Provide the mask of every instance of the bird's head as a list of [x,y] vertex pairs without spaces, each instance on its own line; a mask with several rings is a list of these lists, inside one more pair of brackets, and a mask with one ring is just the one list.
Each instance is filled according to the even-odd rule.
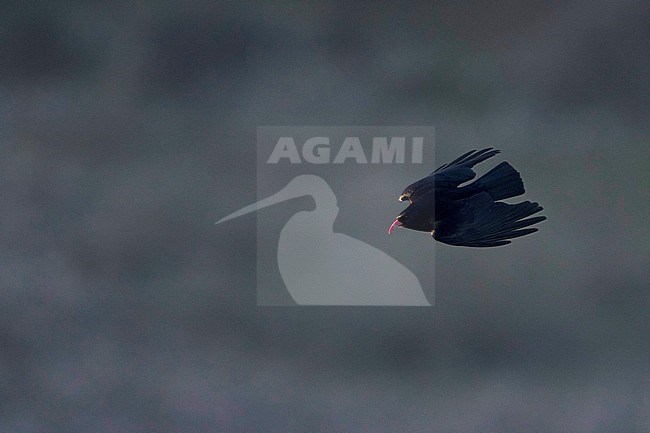
[[400,202],[407,201],[411,200],[410,199],[411,191],[407,190],[406,190],[400,195],[399,200]]
[[429,220],[430,212],[415,205],[413,203],[397,216],[389,228],[388,232],[390,235],[396,227],[402,227],[418,231],[425,231],[429,232],[433,230],[433,225]]

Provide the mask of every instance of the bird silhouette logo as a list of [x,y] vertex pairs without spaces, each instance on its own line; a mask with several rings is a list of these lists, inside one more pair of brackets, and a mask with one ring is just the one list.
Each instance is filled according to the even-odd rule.
[[342,233],[334,232],[333,225],[339,211],[336,195],[324,179],[315,175],[300,175],[293,178],[281,191],[237,211],[219,220],[216,225],[272,205],[303,196],[311,196],[316,204],[315,210],[301,211],[292,216],[281,230],[277,251],[277,262],[279,271],[288,292],[298,305],[347,305],[370,306],[430,306],[418,279],[409,269],[381,250],[367,243]]

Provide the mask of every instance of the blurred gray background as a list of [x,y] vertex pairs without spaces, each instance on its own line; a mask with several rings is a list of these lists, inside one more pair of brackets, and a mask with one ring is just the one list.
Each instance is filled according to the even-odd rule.
[[[650,305],[647,219],[650,151],[650,9],[646,1],[598,1],[519,2],[502,0],[494,2],[202,2],[3,2],[0,17],[0,242],[0,431],[13,432],[353,432],[506,431],[637,432],[650,430]],[[435,308],[261,308],[255,306],[255,215],[214,227],[215,220],[255,200],[255,128],[259,125],[421,125],[435,125],[439,163],[472,149],[493,146],[524,175],[528,198],[542,203],[548,218],[539,232],[500,249],[480,250],[436,246]],[[281,209],[288,214],[313,205],[299,199]],[[398,184],[385,197],[398,211],[397,195],[404,185]],[[427,248],[431,241],[423,234],[413,248]],[[348,216],[342,231],[364,222]]]

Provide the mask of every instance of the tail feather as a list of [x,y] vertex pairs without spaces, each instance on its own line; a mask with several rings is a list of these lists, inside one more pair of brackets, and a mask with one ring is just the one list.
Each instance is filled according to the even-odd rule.
[[515,197],[525,193],[524,185],[520,175],[508,162],[502,162],[470,185],[470,187],[475,188],[479,191],[486,191],[495,201]]

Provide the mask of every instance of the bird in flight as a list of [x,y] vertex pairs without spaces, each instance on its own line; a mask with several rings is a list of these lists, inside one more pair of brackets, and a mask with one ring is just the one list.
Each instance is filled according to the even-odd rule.
[[472,247],[493,247],[509,244],[511,239],[523,236],[539,230],[530,226],[545,220],[545,216],[530,217],[543,209],[538,203],[527,201],[515,204],[509,204],[499,201],[524,194],[525,190],[520,174],[507,162],[502,162],[477,180],[467,185],[459,186],[477,176],[472,167],[498,154],[499,150],[488,148],[479,151],[473,150],[442,166],[426,177],[406,187],[398,200],[409,202],[409,206],[397,216],[389,229],[389,235],[397,226],[419,231],[430,232],[434,239],[449,245]]

